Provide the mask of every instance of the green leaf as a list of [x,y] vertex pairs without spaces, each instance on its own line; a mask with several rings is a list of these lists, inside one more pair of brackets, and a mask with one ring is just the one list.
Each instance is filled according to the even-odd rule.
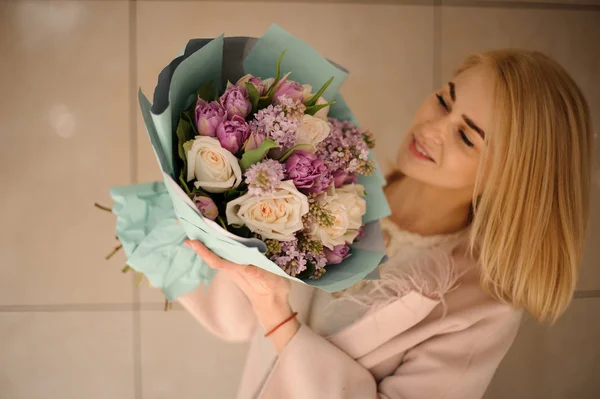
[[311,115],[315,115],[316,113],[322,109],[332,105],[336,103],[334,102],[328,102],[330,103],[315,105],[307,106],[305,112],[305,114]]
[[208,82],[202,86],[201,86],[197,92],[197,96],[202,99],[206,101],[211,101],[213,96],[212,81]]
[[252,106],[252,114],[256,113],[256,112],[258,108],[258,104],[260,99],[260,95],[256,88],[252,83],[246,82],[245,85],[248,91],[249,97],[250,102]]
[[273,83],[270,87],[266,94],[266,97],[271,97],[274,92],[276,87],[279,82],[281,74],[281,63],[284,55],[287,50],[283,50],[279,57],[277,61],[276,68],[276,75]]
[[193,138],[193,132],[192,125],[187,121],[185,117],[181,117],[177,126],[176,133],[178,140],[178,153],[180,157],[184,164],[184,169],[186,169],[187,160],[186,153],[184,149],[184,143]]
[[220,216],[222,215],[218,215],[217,218],[223,229],[227,231],[227,227],[222,217]]
[[276,142],[270,139],[265,139],[258,148],[244,153],[239,163],[240,166],[243,172],[247,170],[252,165],[259,162],[265,158],[269,150],[275,148],[279,148]]
[[184,177],[185,172],[186,174],[186,169],[183,169],[183,167],[180,173],[179,180],[181,185],[189,196],[190,195],[193,193],[191,193],[188,185],[185,178]]
[[[198,135],[197,129],[195,121],[195,104],[193,104],[189,110],[182,113],[182,118],[186,120],[185,121],[189,123],[192,129],[192,132],[187,133],[186,141],[193,138],[194,136]],[[189,133],[193,133],[194,133],[190,135]]]
[[307,107],[315,105],[317,101],[322,95],[323,94],[334,79],[334,77],[331,77],[321,88],[318,92],[305,102],[305,104]]
[[282,162],[283,162],[295,151],[304,147],[308,149],[309,149],[313,146],[310,144],[297,144],[291,148],[277,161]]

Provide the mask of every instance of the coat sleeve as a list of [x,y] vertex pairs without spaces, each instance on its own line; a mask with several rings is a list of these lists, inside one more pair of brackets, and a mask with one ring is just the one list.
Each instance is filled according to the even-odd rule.
[[218,271],[207,290],[204,284],[192,292],[177,299],[185,309],[214,335],[226,341],[241,342],[250,340],[257,326],[257,319],[249,301],[246,296],[226,274]]
[[476,326],[462,331],[436,336],[425,341],[409,350],[395,372],[379,381],[365,368],[329,341],[315,333],[304,324],[279,356],[259,396],[262,399],[284,398],[289,399],[340,399],[344,398],[357,399],[373,398],[382,399],[474,399],[482,397],[498,365],[513,341],[519,324],[505,319],[503,327]]

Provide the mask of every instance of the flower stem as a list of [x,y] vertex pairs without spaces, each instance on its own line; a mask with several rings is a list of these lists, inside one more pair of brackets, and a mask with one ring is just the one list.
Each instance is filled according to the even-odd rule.
[[109,254],[105,256],[105,259],[108,260],[113,256],[123,247],[122,244],[120,244],[114,248]]
[[227,230],[226,224],[225,223],[220,215],[217,216],[217,217],[220,223],[223,228],[223,229]]
[[94,206],[100,209],[105,211],[110,212],[112,213],[112,209],[105,206],[101,205],[98,203],[94,203]]

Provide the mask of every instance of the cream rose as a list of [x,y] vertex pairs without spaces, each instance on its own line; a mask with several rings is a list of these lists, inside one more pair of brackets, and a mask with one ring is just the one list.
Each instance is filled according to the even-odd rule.
[[296,144],[308,144],[312,146],[312,148],[307,150],[314,152],[316,150],[316,145],[325,139],[330,133],[330,124],[326,121],[310,115],[304,115],[302,118],[301,127],[296,132]]
[[242,173],[236,157],[221,146],[220,142],[215,137],[201,136],[196,136],[196,138],[185,143],[184,148],[187,158],[187,181],[189,182],[195,179],[194,185],[211,193],[221,193],[237,186],[241,183],[242,177]]
[[[329,109],[330,107],[328,106],[316,112],[314,116],[320,119],[327,121]],[[304,99],[306,100],[310,98],[315,94],[313,93],[312,92],[312,86],[308,84],[305,84],[301,86],[303,86],[304,92],[303,91]],[[325,104],[328,102],[323,97],[319,97],[315,105],[320,105]]]
[[292,181],[282,181],[273,194],[264,196],[257,196],[246,194],[228,203],[226,209],[227,224],[234,224],[245,225],[253,232],[259,234],[265,238],[283,241],[290,241],[295,238],[294,233],[304,228],[302,217],[310,211],[307,197],[298,191]]
[[310,233],[312,237],[322,242],[324,246],[331,250],[333,247],[347,243],[352,243],[358,235],[359,230],[362,225],[362,217],[366,211],[366,202],[362,197],[364,194],[364,186],[356,184],[352,184],[336,189],[332,186],[327,192],[320,195],[317,199],[317,204],[330,212],[333,220],[333,226],[325,227],[317,223],[313,225]]

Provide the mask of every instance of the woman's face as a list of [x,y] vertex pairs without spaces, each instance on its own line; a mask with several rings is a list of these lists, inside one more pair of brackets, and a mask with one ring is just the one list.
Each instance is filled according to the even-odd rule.
[[455,79],[427,98],[418,110],[408,131],[400,146],[397,158],[397,167],[407,176],[432,186],[455,190],[463,190],[472,193],[481,156],[485,150],[484,137],[491,134],[489,127],[493,102],[492,78],[489,71],[480,65],[460,73]]

